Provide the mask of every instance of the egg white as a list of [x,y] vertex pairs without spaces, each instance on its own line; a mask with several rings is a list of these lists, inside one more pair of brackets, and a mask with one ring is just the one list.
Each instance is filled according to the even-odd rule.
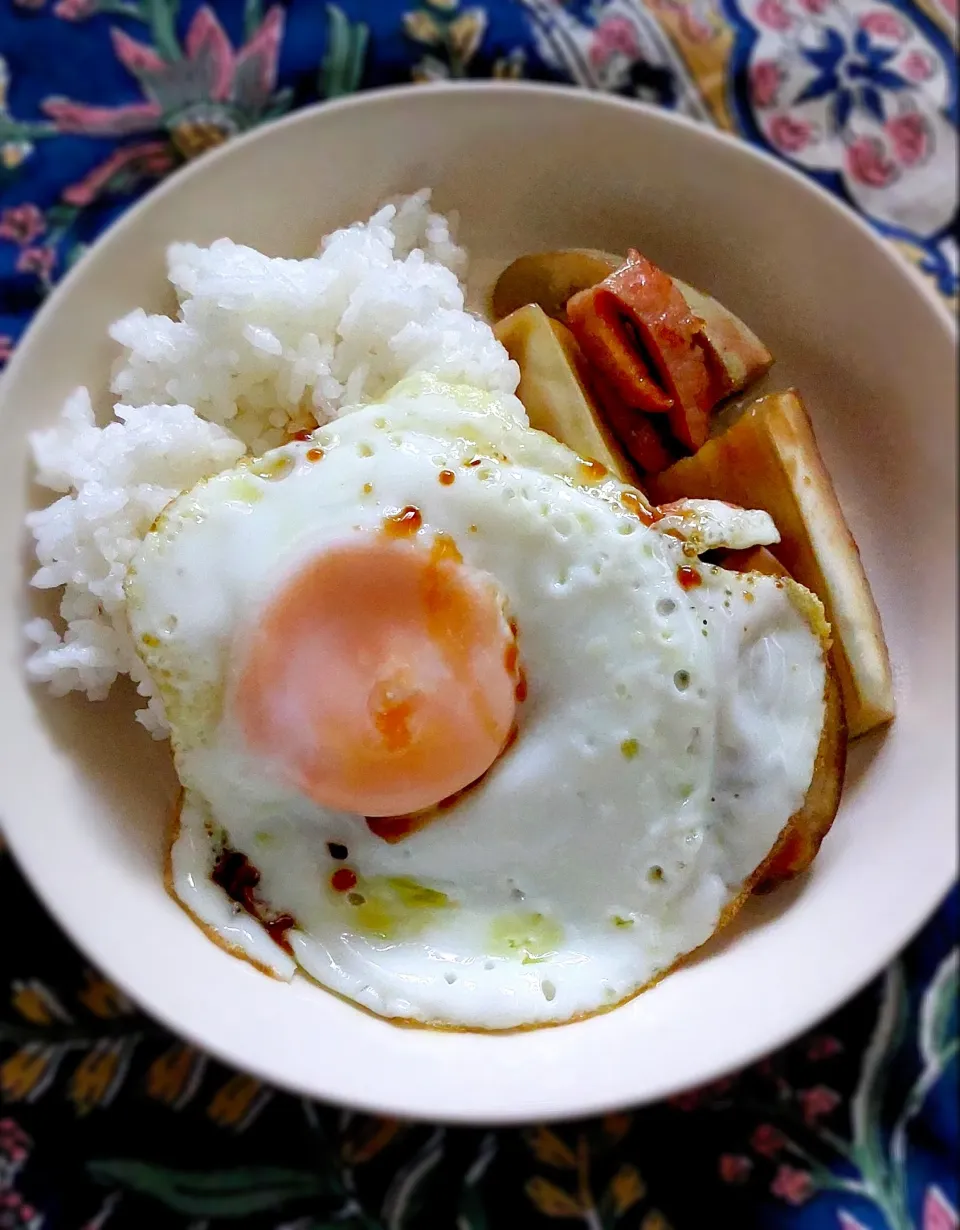
[[[621,500],[621,483],[596,479],[568,449],[524,426],[514,398],[493,399],[420,379],[397,388],[387,403],[355,412],[300,442],[206,481],[173,503],[146,538],[126,585],[131,628],[168,711],[177,768],[187,797],[170,863],[174,892],[201,922],[282,978],[298,966],[325,986],[385,1016],[488,1029],[562,1021],[622,1001],[706,941],[802,801],[811,779],[823,719],[824,655],[818,637],[781,582],[698,565],[702,584],[685,590],[677,570],[692,563],[680,537],[645,525]],[[284,578],[324,545],[378,529],[385,514],[410,504],[422,511],[424,540],[440,532],[452,536],[466,564],[495,576],[518,623],[521,660],[529,685],[515,742],[474,789],[432,823],[393,845],[372,834],[362,816],[326,811],[282,784],[243,745],[229,711],[233,644]],[[292,914],[288,953],[210,881],[216,851],[224,845],[244,853],[260,872],[257,896],[268,912]],[[347,864],[359,877],[354,897],[330,889],[330,873]],[[347,861],[332,860],[329,842],[348,847]],[[442,468],[457,475],[449,487],[437,481]]]

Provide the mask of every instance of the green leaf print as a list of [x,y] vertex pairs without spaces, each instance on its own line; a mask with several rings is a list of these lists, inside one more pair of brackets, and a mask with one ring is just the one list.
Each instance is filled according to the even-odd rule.
[[182,51],[175,29],[177,15],[179,10],[179,0],[143,0],[143,9],[145,18],[149,25],[156,49],[163,58],[171,64],[182,58]]
[[94,1180],[104,1185],[119,1186],[136,1193],[153,1197],[175,1211],[195,1217],[241,1218],[256,1213],[279,1208],[292,1202],[329,1195],[331,1186],[323,1177],[309,1172],[273,1167],[255,1167],[203,1172],[172,1169],[133,1160],[120,1159],[89,1162],[88,1172]]
[[947,956],[938,968],[923,997],[919,1012],[918,1043],[922,1060],[928,1066],[936,1063],[956,1038],[951,1036],[951,1020],[956,1008],[958,993],[958,961],[960,950],[954,949]]
[[252,38],[262,23],[263,17],[261,0],[244,0],[244,39],[248,40]]
[[907,1022],[907,1000],[902,967],[897,962],[888,969],[884,979],[880,1008],[874,1032],[863,1056],[858,1086],[851,1101],[851,1115],[855,1157],[868,1183],[880,1186],[886,1169],[886,1159],[881,1133],[881,1115],[889,1066],[903,1039]]
[[327,47],[318,78],[318,90],[322,98],[330,99],[356,91],[361,83],[369,38],[369,28],[363,23],[352,23],[337,5],[328,4]]

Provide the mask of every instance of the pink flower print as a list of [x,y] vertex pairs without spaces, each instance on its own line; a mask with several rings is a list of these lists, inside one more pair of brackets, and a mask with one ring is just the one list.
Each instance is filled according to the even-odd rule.
[[862,16],[859,23],[863,30],[877,37],[899,42],[904,40],[908,34],[908,29],[898,15],[888,9],[875,9]]
[[36,1215],[36,1209],[31,1205],[25,1202],[20,1194],[12,1189],[0,1194],[0,1230],[19,1230],[30,1225]]
[[46,228],[44,216],[37,206],[31,203],[27,203],[10,207],[0,213],[0,237],[21,245],[31,244]]
[[809,1173],[786,1165],[780,1165],[770,1187],[771,1194],[794,1206],[799,1206],[805,1203],[812,1196],[814,1189],[813,1181]]
[[[8,1117],[0,1119],[0,1154],[13,1163],[19,1163],[26,1160],[32,1141],[25,1131],[12,1119]],[[0,340],[0,355],[5,342],[8,351],[1,357],[8,358],[13,348],[13,340],[8,336],[2,336]]]
[[117,59],[122,63],[133,76],[138,78],[146,74],[162,74],[168,69],[168,65],[159,54],[150,47],[137,41],[116,27],[110,29],[110,36]]
[[701,1090],[697,1089],[672,1096],[668,1100],[669,1104],[676,1109],[686,1112],[696,1110],[701,1104],[703,1100]]
[[788,154],[796,153],[804,149],[810,142],[812,135],[812,129],[810,124],[804,121],[796,120],[786,115],[780,115],[773,118],[769,127],[769,136],[772,143],[781,151]]
[[185,50],[189,61],[204,65],[209,84],[208,89],[209,98],[215,101],[225,101],[229,96],[234,73],[234,57],[232,45],[212,9],[204,5],[197,12],[187,32]]
[[871,1230],[864,1223],[845,1210],[841,1209],[837,1211],[839,1230]]
[[797,1096],[801,1106],[805,1122],[811,1125],[815,1124],[819,1119],[831,1113],[840,1102],[840,1096],[833,1090],[825,1086],[820,1085],[807,1090],[798,1091]]
[[[249,126],[263,110],[276,86],[280,45],[284,26],[284,9],[276,3],[267,12],[260,26],[240,49],[235,51],[212,9],[205,4],[195,13],[185,34],[183,58],[171,63],[162,59],[154,49],[116,28],[110,30],[115,53],[122,64],[140,84],[147,101],[112,107],[93,106],[58,97],[48,98],[40,105],[60,131],[95,136],[119,136],[153,132],[164,127],[172,133],[197,105],[203,105],[214,112],[210,122],[223,136],[237,128],[237,112],[245,117],[243,126]],[[75,7],[89,0],[60,0]]]
[[65,202],[76,207],[85,207],[106,191],[124,191],[134,187],[139,180],[146,178],[160,178],[174,166],[174,157],[168,143],[160,141],[133,144],[121,147],[80,181],[66,188],[62,194]]
[[832,0],[800,0],[801,7],[809,14],[817,16],[823,14],[832,2]]
[[97,10],[96,0],[58,0],[53,9],[55,16],[65,21],[82,21],[93,15]]
[[[12,355],[14,348],[14,342],[12,337],[8,335],[0,335],[0,364],[6,363]],[[2,1174],[2,1162],[0,1162],[0,1174]]]
[[911,81],[920,82],[928,80],[934,75],[934,63],[931,57],[922,51],[915,49],[907,54],[902,63],[903,72]]
[[887,156],[882,141],[875,137],[860,136],[848,145],[845,152],[847,169],[855,181],[868,187],[877,189],[886,187],[898,177],[898,168]]
[[752,1148],[760,1155],[767,1158],[773,1158],[783,1149],[787,1142],[786,1137],[777,1128],[770,1124],[759,1124],[752,1135],[750,1142]]
[[668,1100],[670,1105],[682,1111],[692,1111],[703,1105],[711,1099],[720,1097],[731,1090],[734,1086],[735,1082],[734,1078],[726,1077],[704,1086],[675,1095]]
[[922,1213],[922,1230],[957,1230],[958,1224],[958,1214],[939,1187],[932,1185],[927,1190],[925,1194]]
[[238,80],[242,77],[244,81],[242,96],[243,105],[248,108],[257,109],[266,106],[277,84],[278,66],[284,30],[284,10],[278,5],[273,5],[267,12],[259,28],[237,54],[233,66],[233,88],[236,93]]
[[913,166],[925,160],[930,152],[930,137],[927,122],[918,112],[906,112],[886,122],[885,129],[891,140],[896,158],[904,166]]
[[766,108],[776,103],[782,79],[782,74],[779,66],[774,60],[761,60],[753,64],[750,70],[749,80],[751,97],[755,106],[759,108]]
[[807,1050],[807,1058],[814,1062],[830,1058],[842,1052],[843,1048],[839,1040],[829,1035],[819,1035],[811,1040]]
[[615,55],[620,54],[631,60],[637,59],[639,52],[639,45],[635,28],[627,18],[614,16],[601,21],[595,28],[589,51],[590,60],[597,67],[602,67]]
[[721,1179],[727,1184],[741,1184],[747,1181],[753,1166],[751,1159],[741,1155],[723,1154],[719,1159],[718,1168]]
[[759,23],[773,30],[782,32],[788,30],[792,24],[792,18],[781,0],[760,0],[756,13],[756,18]]
[[16,263],[17,272],[32,273],[42,280],[48,280],[52,273],[56,260],[56,252],[54,248],[47,246],[27,247],[21,252]]
[[84,104],[60,98],[48,98],[42,104],[42,109],[54,122],[59,132],[95,136],[120,136],[147,131],[158,127],[162,116],[162,110],[158,103],[151,102],[128,104],[117,107],[102,107]]

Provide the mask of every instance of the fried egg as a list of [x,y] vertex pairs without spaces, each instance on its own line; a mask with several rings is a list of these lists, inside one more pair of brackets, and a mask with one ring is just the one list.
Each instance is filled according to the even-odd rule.
[[[724,506],[677,509],[660,524],[639,495],[553,440],[526,427],[516,399],[475,394],[420,378],[301,440],[212,477],[172,502],[146,537],[125,588],[132,634],[164,701],[184,800],[170,857],[169,882],[176,897],[218,941],[283,979],[300,969],[326,987],[387,1018],[492,1030],[570,1020],[626,1000],[707,940],[738,902],[810,785],[824,714],[825,652],[806,598],[774,577],[729,573],[699,560],[682,527],[692,516],[705,543],[723,542]],[[777,537],[768,517],[732,519],[736,542]]]

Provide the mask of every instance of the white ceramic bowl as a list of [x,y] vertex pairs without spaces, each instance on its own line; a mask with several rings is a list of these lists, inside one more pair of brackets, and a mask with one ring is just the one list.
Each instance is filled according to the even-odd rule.
[[[178,174],[123,218],[66,279],[37,318],[1,384],[4,483],[0,489],[0,735],[3,759],[0,811],[12,850],[45,904],[86,954],[154,1016],[223,1059],[306,1094],[383,1112],[464,1121],[513,1121],[582,1113],[659,1098],[741,1066],[810,1026],[872,976],[927,918],[956,874],[955,342],[950,318],[911,270],[842,205],[764,155],[690,122],[607,98],[537,86],[460,86],[374,93],[298,114],[235,143]],[[105,395],[112,353],[107,324],[136,305],[165,307],[164,248],[174,238],[206,242],[224,234],[273,254],[306,255],[326,230],[368,214],[385,195],[434,185],[439,206],[457,209],[480,276],[523,251],[573,245],[622,250],[633,243],[677,274],[707,288],[757,328],[777,356],[773,385],[800,385],[875,590],[895,665],[899,718],[886,736],[853,747],[843,807],[810,876],[750,909],[731,934],[655,989],[611,1013],[574,1025],[498,1037],[392,1027],[303,980],[281,985],[214,947],[165,892],[160,871],[175,779],[165,750],[133,724],[128,693],[94,706],[76,697],[55,702],[24,684],[20,623],[34,605],[25,585],[31,561],[22,519],[31,494],[25,432],[53,420],[66,393],[82,382]]]

